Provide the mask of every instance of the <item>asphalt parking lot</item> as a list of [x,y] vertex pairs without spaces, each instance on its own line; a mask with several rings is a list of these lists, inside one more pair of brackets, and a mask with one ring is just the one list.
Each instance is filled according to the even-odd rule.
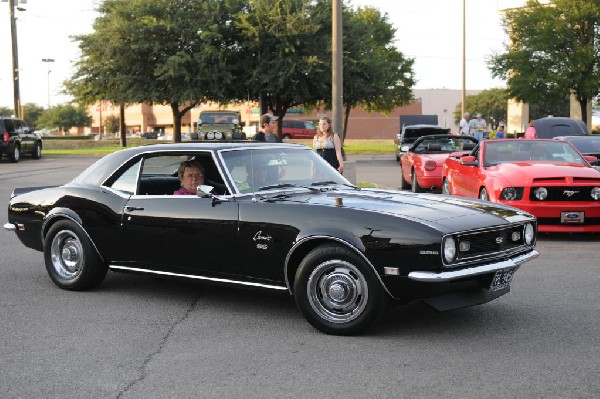
[[[537,244],[541,257],[523,266],[515,275],[510,293],[488,304],[439,314],[419,303],[389,310],[382,321],[365,335],[357,337],[331,337],[314,330],[300,314],[290,296],[132,275],[111,273],[100,287],[88,292],[70,292],[59,289],[47,278],[42,253],[22,247],[13,233],[0,231],[0,398],[254,398],[277,397],[304,398],[344,397],[349,398],[589,398],[600,397],[600,385],[597,374],[600,367],[600,278],[598,258],[599,235],[541,235]],[[38,162],[25,157],[17,164],[0,161],[0,214],[3,225],[6,220],[6,204],[13,187],[50,185],[66,183],[93,161],[93,157],[44,157]],[[388,188],[399,188],[399,167],[393,156],[348,157],[355,179]]]

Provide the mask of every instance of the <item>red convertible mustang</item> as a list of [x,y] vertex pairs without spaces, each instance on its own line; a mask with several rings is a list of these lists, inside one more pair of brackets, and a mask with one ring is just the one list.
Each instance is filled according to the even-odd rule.
[[[399,304],[420,300],[440,311],[485,303],[508,293],[513,275],[524,263],[536,257],[536,218],[518,209],[492,203],[483,210],[479,201],[389,190],[361,189],[351,184],[309,147],[296,144],[258,143],[209,143],[167,144],[129,148],[105,156],[69,183],[59,187],[15,189],[8,206],[8,221],[3,228],[13,232],[24,245],[42,252],[47,272],[56,286],[68,290],[86,290],[100,285],[108,271],[138,273],[289,293],[308,322],[325,333],[345,335],[361,333],[382,315],[388,303]],[[199,184],[197,195],[172,195],[184,182],[197,180]],[[203,172],[190,176],[186,169],[199,163]]]
[[476,145],[478,141],[474,138],[469,136],[457,136],[444,134],[440,135],[421,136],[410,146],[401,147],[404,153],[400,160],[401,172],[401,189],[409,188],[416,193],[423,192],[427,189],[442,189],[442,176],[444,160],[453,152],[466,151],[470,152]]
[[582,156],[569,142],[554,140],[508,140],[491,140],[480,143],[468,156],[452,155],[445,161],[443,175],[443,193],[507,204],[524,210],[537,217],[539,232],[600,232],[600,172],[589,164],[597,159],[592,156]]

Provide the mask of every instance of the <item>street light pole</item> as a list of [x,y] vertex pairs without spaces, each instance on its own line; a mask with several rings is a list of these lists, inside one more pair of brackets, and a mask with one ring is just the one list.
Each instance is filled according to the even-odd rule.
[[344,139],[343,130],[343,57],[342,34],[342,0],[333,0],[332,5],[332,115],[332,130],[340,135],[341,138]]
[[42,61],[46,63],[47,63],[47,75],[48,73],[47,82],[47,86],[48,104],[48,110],[50,107],[50,71],[51,73],[50,67],[50,63],[55,61],[54,59],[46,58],[42,59]]
[[18,118],[20,117],[20,90],[18,59],[17,36],[16,22],[15,11],[15,0],[9,0],[9,11],[11,28],[12,46],[13,72],[14,103],[15,116]]
[[462,30],[462,77],[461,114],[461,119],[466,111],[465,107],[466,107],[465,103],[466,99],[466,0],[463,0],[462,3],[463,7],[462,12],[463,25]]

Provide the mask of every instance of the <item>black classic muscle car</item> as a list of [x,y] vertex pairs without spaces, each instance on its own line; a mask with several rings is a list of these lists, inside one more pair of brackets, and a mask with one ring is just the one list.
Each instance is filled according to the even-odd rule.
[[[9,204],[7,230],[14,231],[24,245],[43,252],[47,271],[55,284],[66,290],[85,290],[101,284],[108,270],[151,274],[288,292],[308,322],[325,333],[345,335],[361,333],[380,317],[388,304],[403,304],[420,299],[440,311],[484,303],[509,292],[513,273],[525,262],[539,256],[535,247],[537,230],[536,219],[525,211],[498,204],[440,195],[411,193],[392,190],[356,188],[308,147],[294,144],[253,143],[191,143],[153,145],[121,150],[99,160],[72,181],[60,187],[15,189]],[[181,162],[194,159],[204,166],[205,181],[196,195],[171,195],[181,186],[176,172]]]

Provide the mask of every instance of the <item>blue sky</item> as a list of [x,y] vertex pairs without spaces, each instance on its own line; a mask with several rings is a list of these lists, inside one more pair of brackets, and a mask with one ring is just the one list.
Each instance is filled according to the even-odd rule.
[[[467,47],[466,63],[467,71],[467,89],[471,90],[505,86],[503,81],[492,79],[484,61],[492,52],[502,50],[506,38],[501,26],[500,9],[520,5],[523,1],[517,0],[345,0],[356,6],[373,6],[388,14],[389,20],[397,29],[395,44],[401,52],[415,59],[415,69],[418,89],[442,88],[457,89],[462,88],[462,1],[467,5]],[[61,93],[61,83],[73,74],[73,64],[79,54],[76,44],[71,41],[70,36],[91,32],[93,21],[96,15],[94,10],[100,0],[28,0],[22,6],[27,11],[16,11],[17,19],[21,99],[23,103],[33,102],[44,107],[48,106],[48,81],[50,88],[50,105],[66,102],[70,99]],[[3,51],[0,61],[0,106],[13,106],[12,71],[12,59],[10,49],[10,24],[8,3],[0,1],[0,47]],[[42,63],[43,58],[55,59],[53,63]]]

